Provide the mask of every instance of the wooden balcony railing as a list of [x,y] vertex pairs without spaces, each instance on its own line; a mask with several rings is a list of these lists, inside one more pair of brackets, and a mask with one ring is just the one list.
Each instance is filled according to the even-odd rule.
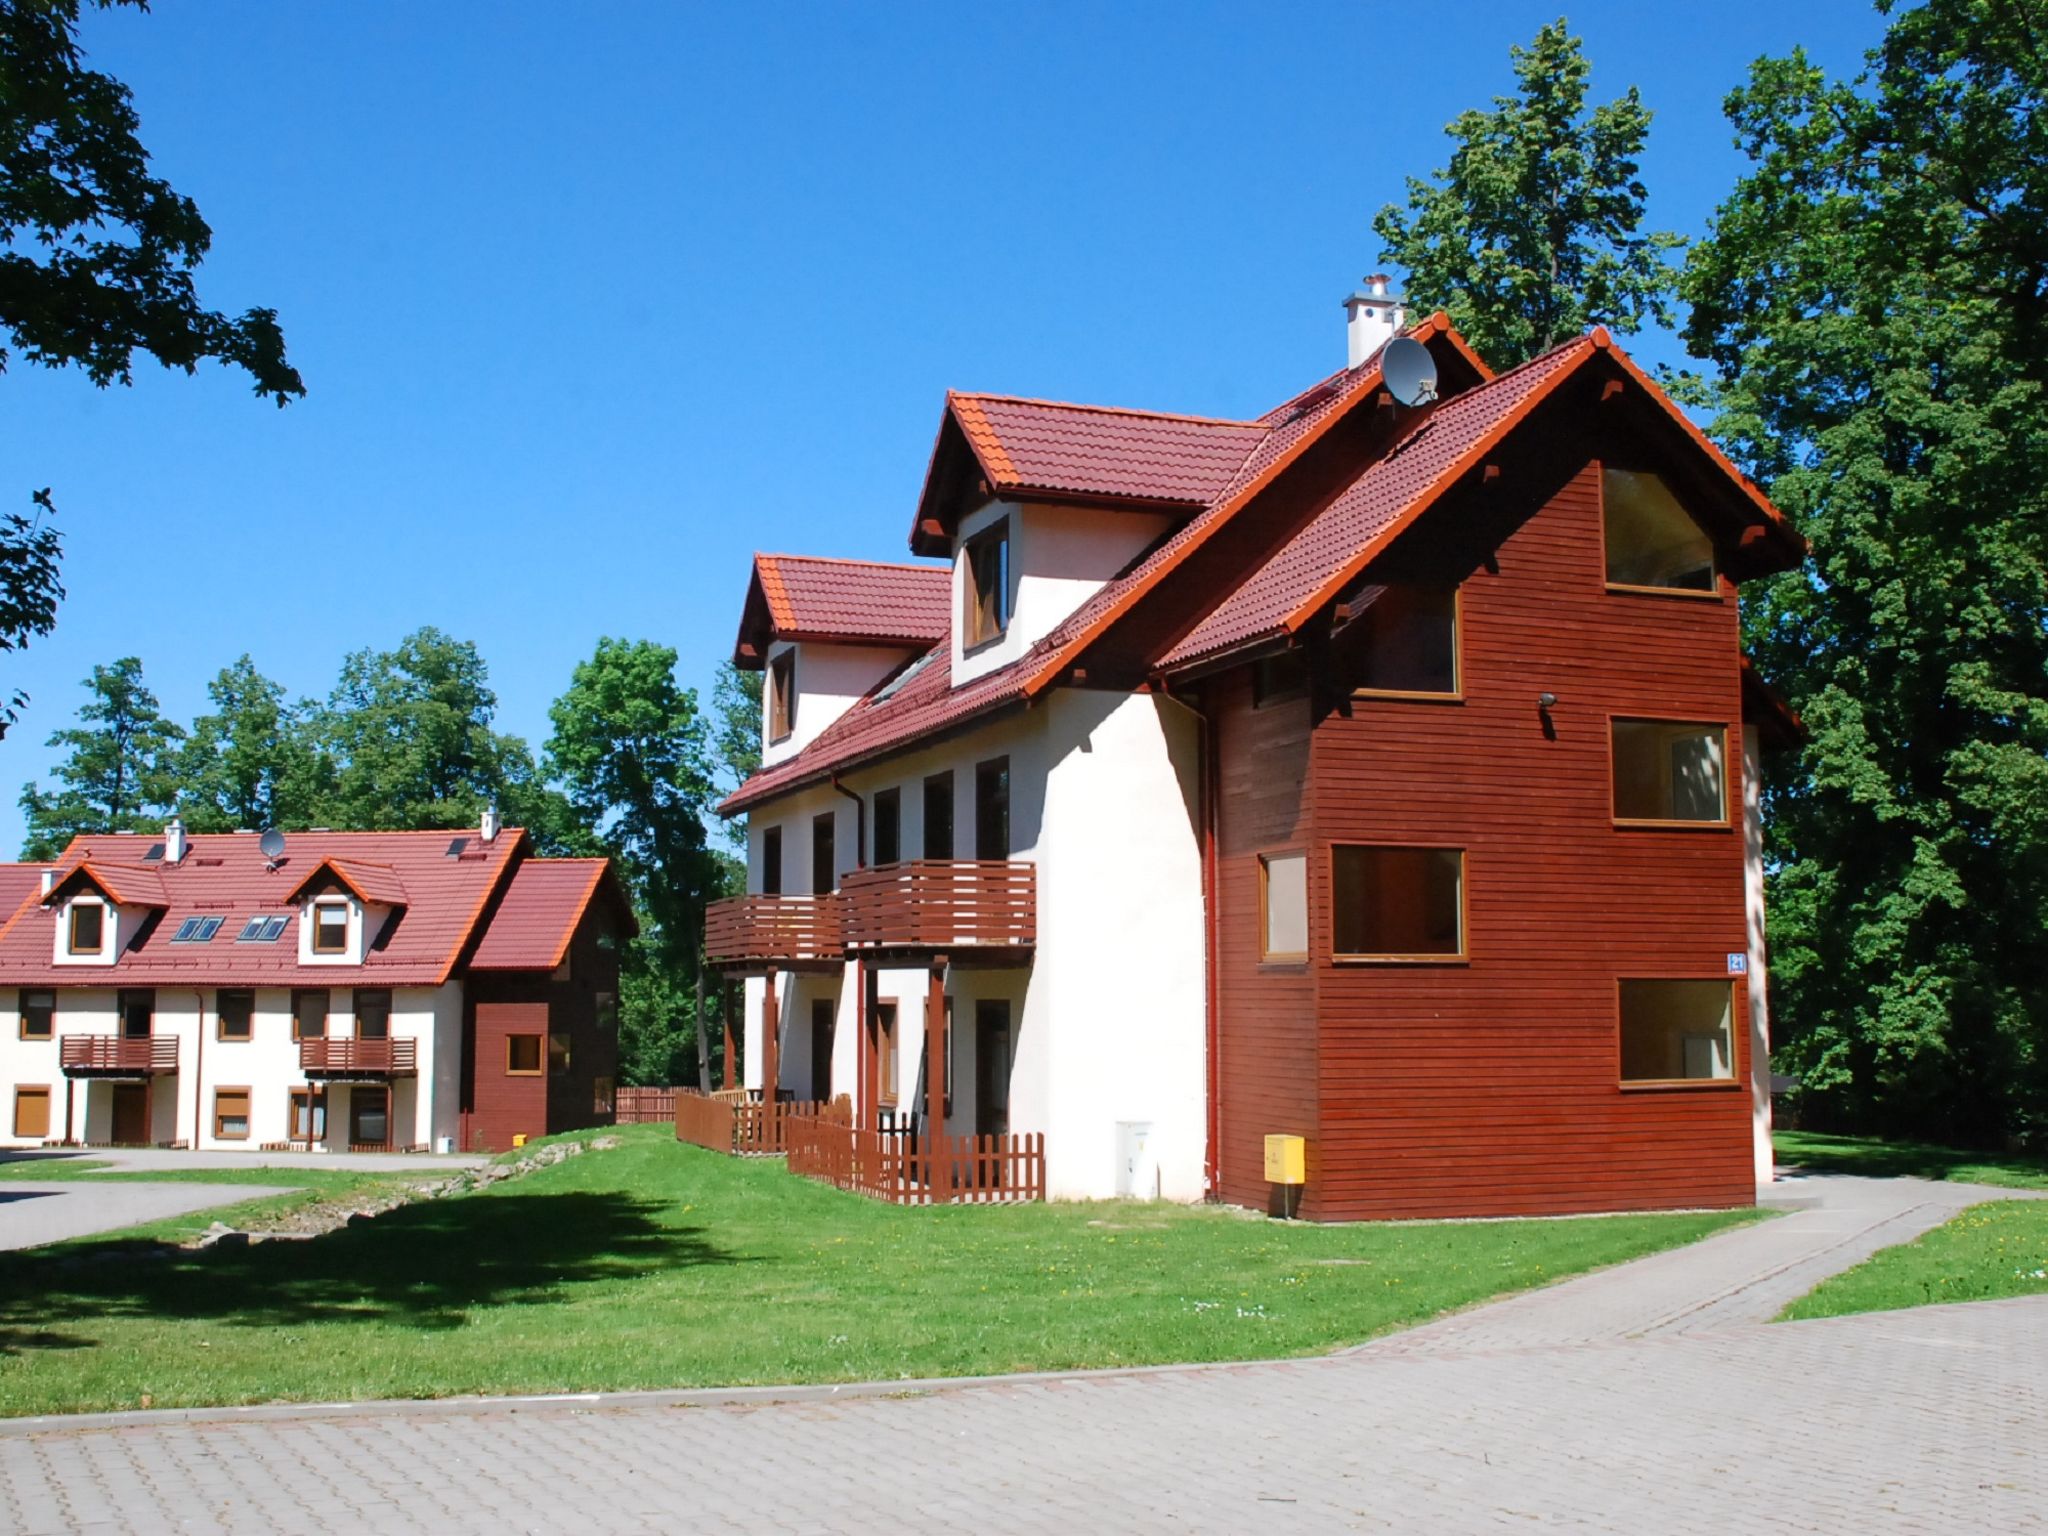
[[370,1079],[417,1075],[417,1042],[410,1039],[312,1038],[300,1041],[300,1069],[309,1078],[349,1078]]
[[838,961],[843,955],[840,897],[830,894],[821,896],[744,896],[712,902],[705,911],[705,955],[715,965],[775,961],[791,964]]
[[912,860],[851,872],[842,879],[843,924],[847,949],[1030,949],[1035,943],[1035,864],[1019,861]]
[[178,1069],[179,1041],[172,1036],[133,1037],[110,1035],[65,1035],[60,1042],[60,1069],[69,1076],[141,1076],[175,1073]]

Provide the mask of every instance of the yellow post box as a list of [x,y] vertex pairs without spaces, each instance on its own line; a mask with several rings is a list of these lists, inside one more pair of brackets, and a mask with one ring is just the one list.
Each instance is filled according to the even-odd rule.
[[1264,1159],[1265,1177],[1268,1182],[1288,1186],[1298,1186],[1305,1183],[1305,1138],[1295,1135],[1265,1135],[1264,1142]]

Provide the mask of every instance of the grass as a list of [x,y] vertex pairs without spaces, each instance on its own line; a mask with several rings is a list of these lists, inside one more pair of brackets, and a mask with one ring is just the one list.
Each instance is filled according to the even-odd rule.
[[677,1144],[664,1127],[626,1129],[618,1150],[587,1154],[472,1195],[420,1203],[314,1241],[185,1252],[143,1262],[95,1262],[109,1238],[0,1258],[0,1414],[303,1400],[833,1381],[1268,1357],[1321,1352],[1495,1296],[1680,1244],[1755,1218],[1747,1211],[1484,1223],[1326,1227],[1281,1223],[1224,1210],[1106,1203],[900,1211],[791,1177],[775,1162],[729,1159]]
[[2021,1156],[1959,1150],[1924,1144],[1781,1130],[1772,1137],[1780,1166],[1796,1165],[1807,1171],[1866,1175],[1876,1177],[1910,1176],[1942,1181],[1967,1182],[2014,1188],[2048,1188],[2048,1161]]
[[1913,1242],[1882,1250],[1857,1266],[1831,1278],[1786,1309],[1780,1320],[1815,1318],[1932,1304],[2025,1296],[2048,1296],[2048,1200],[2007,1200],[1972,1207]]

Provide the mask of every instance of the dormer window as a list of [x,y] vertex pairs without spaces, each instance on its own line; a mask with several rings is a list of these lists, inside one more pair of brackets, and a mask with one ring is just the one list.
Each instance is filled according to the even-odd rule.
[[1009,525],[1006,517],[968,539],[963,546],[963,567],[961,632],[963,649],[970,650],[1003,637],[1010,621],[1009,594]]
[[315,903],[312,939],[312,948],[315,954],[330,955],[346,954],[348,948],[348,904],[342,901],[321,901]]
[[783,651],[772,659],[767,670],[767,718],[769,743],[774,744],[786,739],[793,732],[795,709],[795,653],[793,649]]
[[104,946],[105,908],[97,901],[81,901],[73,902],[69,910],[68,950],[71,955],[98,955]]

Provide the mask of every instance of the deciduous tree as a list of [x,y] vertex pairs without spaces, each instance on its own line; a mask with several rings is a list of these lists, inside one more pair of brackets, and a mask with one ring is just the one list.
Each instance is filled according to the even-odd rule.
[[32,784],[24,787],[20,800],[29,828],[23,857],[34,860],[54,858],[78,832],[156,831],[171,809],[176,793],[176,747],[186,733],[161,715],[158,701],[143,681],[141,661],[129,656],[95,669],[84,684],[91,696],[78,714],[80,724],[53,732],[47,745],[64,749],[67,755],[52,771],[62,788],[49,794]]

